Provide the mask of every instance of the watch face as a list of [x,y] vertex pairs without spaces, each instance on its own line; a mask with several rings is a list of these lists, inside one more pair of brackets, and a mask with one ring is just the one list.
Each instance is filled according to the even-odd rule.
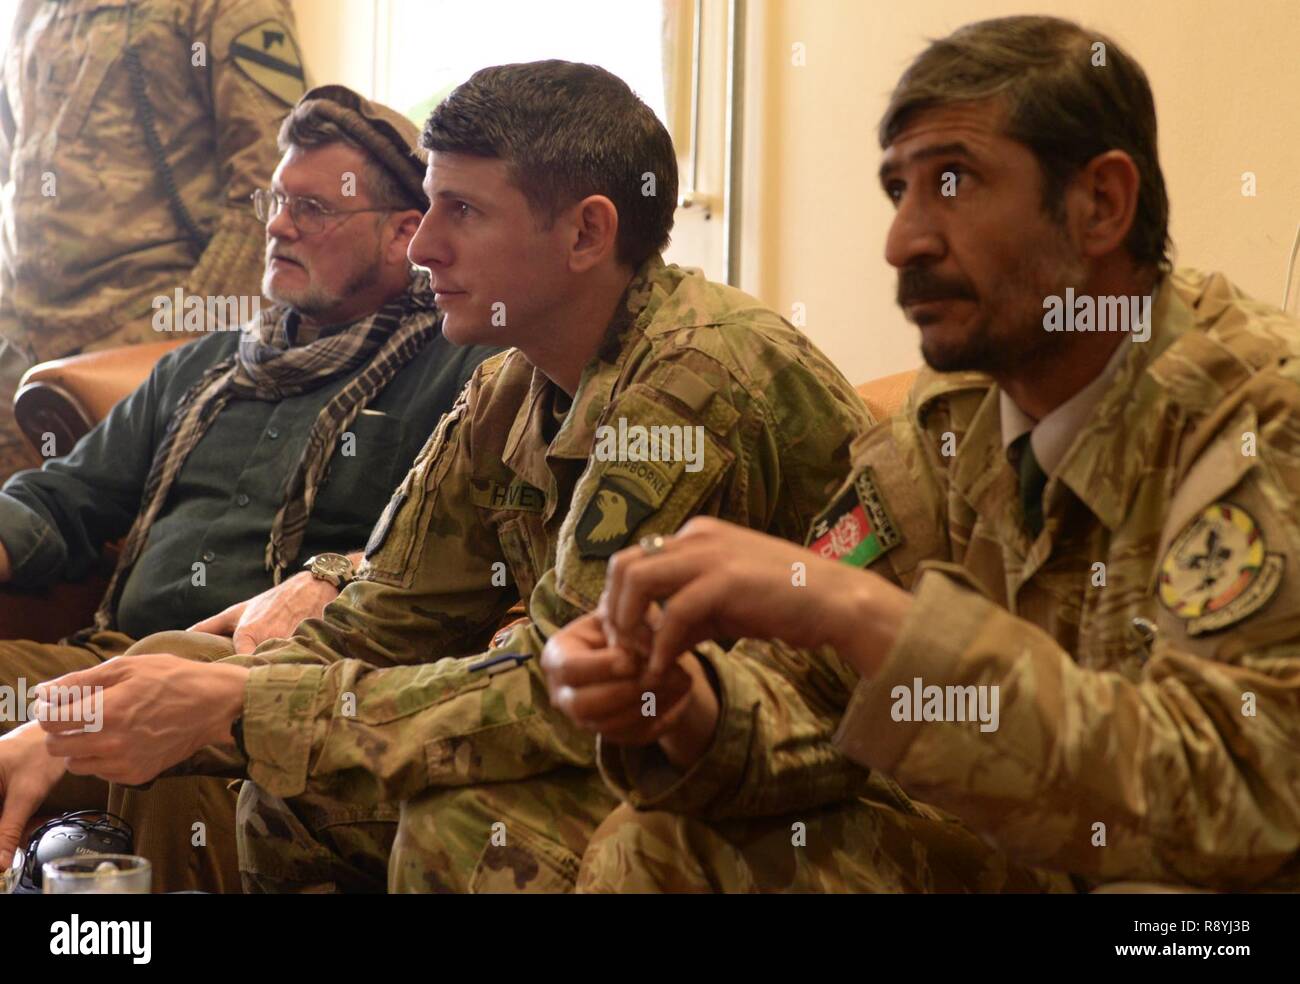
[[342,577],[349,575],[352,571],[351,561],[345,556],[337,554],[323,554],[314,559],[313,566],[314,570],[325,576]]

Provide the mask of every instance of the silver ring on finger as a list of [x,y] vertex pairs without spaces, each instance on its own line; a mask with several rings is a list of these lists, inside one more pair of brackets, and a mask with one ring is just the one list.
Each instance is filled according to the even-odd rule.
[[654,555],[662,552],[666,544],[666,538],[661,534],[654,534],[643,538],[638,542],[641,549],[648,555]]

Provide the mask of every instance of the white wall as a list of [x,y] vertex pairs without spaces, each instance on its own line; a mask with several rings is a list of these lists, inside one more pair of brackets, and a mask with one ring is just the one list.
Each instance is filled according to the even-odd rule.
[[[1160,153],[1171,202],[1171,230],[1178,263],[1225,271],[1250,293],[1279,304],[1290,246],[1300,217],[1300,4],[1290,0],[1042,0],[1032,6],[1008,0],[912,0],[904,5],[873,0],[752,0],[755,28],[750,77],[761,77],[767,94],[753,124],[762,130],[753,159],[762,165],[749,182],[752,208],[747,211],[745,287],[788,316],[795,301],[807,305],[809,334],[854,382],[920,365],[915,329],[903,320],[893,301],[895,275],[883,260],[884,236],[893,211],[874,178],[880,154],[873,132],[899,73],[927,42],[971,21],[1020,13],[1047,13],[1074,19],[1114,37],[1144,66],[1154,90],[1160,127]],[[1242,197],[1242,172],[1256,172],[1257,198]],[[806,66],[791,66],[791,45],[805,44]]]
[[[1006,0],[750,0],[741,285],[789,317],[796,301],[806,307],[808,333],[855,382],[919,365],[916,337],[893,303],[894,275],[881,256],[891,208],[877,187],[875,126],[899,73],[927,41],[972,20],[1018,13],[1045,13],[1069,17],[1113,36],[1143,64],[1153,85],[1160,122],[1160,150],[1171,201],[1177,262],[1227,271],[1245,290],[1274,303],[1280,302],[1289,250],[1300,216],[1300,1],[1287,0],[1042,0],[1033,6]],[[316,80],[337,80],[377,95],[387,75],[372,53],[388,49],[384,30],[403,31],[401,14],[413,0],[294,0],[305,54]],[[706,0],[706,78],[701,191],[722,192],[721,151],[724,0]],[[706,222],[697,212],[680,212],[670,257],[720,275],[721,212]],[[1257,197],[1242,197],[1242,172],[1256,173]],[[791,47],[803,43],[806,65],[792,66]],[[607,0],[611,7],[636,0]],[[684,133],[674,134],[684,153]]]

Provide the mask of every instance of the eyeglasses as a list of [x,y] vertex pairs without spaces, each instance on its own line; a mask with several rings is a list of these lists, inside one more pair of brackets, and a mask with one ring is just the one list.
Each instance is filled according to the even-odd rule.
[[250,196],[257,218],[264,223],[274,220],[287,205],[292,223],[302,234],[311,235],[322,232],[333,219],[368,212],[389,212],[395,209],[375,207],[344,210],[330,208],[313,199],[287,195],[268,189],[257,189]]

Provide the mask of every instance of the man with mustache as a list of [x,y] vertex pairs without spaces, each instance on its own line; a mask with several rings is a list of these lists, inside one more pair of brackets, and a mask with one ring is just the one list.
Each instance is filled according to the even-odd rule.
[[[597,604],[609,554],[638,538],[670,533],[695,514],[715,515],[780,536],[800,536],[818,502],[846,475],[849,446],[869,420],[856,392],[804,336],[748,295],[663,262],[677,200],[676,154],[664,125],[623,81],[596,66],[546,61],[484,68],[451,93],[426,122],[422,143],[432,151],[424,183],[432,205],[410,243],[410,258],[430,272],[452,341],[518,346],[483,365],[420,456],[372,533],[359,578],[318,618],[249,655],[206,665],[162,654],[133,656],[79,681],[105,685],[104,729],[96,735],[51,735],[49,752],[115,781],[142,782],[171,767],[207,769],[209,757],[238,749],[247,770],[238,808],[239,862],[248,887],[261,890],[560,891],[570,889],[588,836],[615,803],[593,768],[593,740],[549,707],[536,662],[547,636]],[[6,790],[46,781],[22,766],[0,738],[0,771]],[[690,680],[669,673],[658,692],[638,691],[643,714],[674,701]],[[496,627],[515,600],[526,602],[528,618],[499,633]],[[703,452],[686,456],[684,441],[634,443],[636,435],[675,433]]]
[[[1237,890],[1300,888],[1300,574],[1300,325],[1280,311],[1245,297],[1222,276],[1170,270],[1153,98],[1141,68],[1112,40],[1056,18],[1016,17],[972,24],[929,46],[901,77],[880,125],[882,187],[897,209],[885,244],[907,318],[919,328],[925,363],[903,412],[855,444],[853,474],[811,526],[807,550],[707,519],[613,558],[600,611],[553,635],[543,659],[553,700],[578,723],[601,733],[600,766],[626,801],[595,834],[579,882],[589,891],[971,891],[1080,889],[1131,882]],[[677,722],[666,732],[600,724],[627,715],[632,702],[612,686],[631,662],[648,688],[667,670],[690,673],[694,684],[668,712]],[[741,638],[745,660],[709,641]],[[806,570],[805,587],[791,584],[791,565]]]
[[[84,576],[106,543],[126,537],[116,572],[92,627],[56,645],[0,641],[0,683],[18,690],[123,654],[137,638],[190,625],[230,637],[241,653],[322,611],[350,579],[369,531],[405,470],[491,347],[454,345],[444,336],[427,274],[411,269],[405,251],[429,203],[421,187],[425,163],[415,126],[398,114],[341,86],[321,86],[306,93],[281,125],[282,156],[269,190],[258,191],[255,209],[266,226],[265,294],[274,302],[241,331],[215,334],[174,351],[65,458],[13,477],[0,495],[0,580],[21,586]],[[217,840],[232,839],[233,795],[217,783],[165,785],[148,796],[163,796],[188,826],[202,819],[213,850],[189,850],[189,838],[169,841],[140,826],[136,847],[153,856],[158,889],[238,887],[237,871],[220,868]],[[16,838],[18,830],[6,813],[3,837]],[[21,596],[9,595],[0,605],[21,605]]]

